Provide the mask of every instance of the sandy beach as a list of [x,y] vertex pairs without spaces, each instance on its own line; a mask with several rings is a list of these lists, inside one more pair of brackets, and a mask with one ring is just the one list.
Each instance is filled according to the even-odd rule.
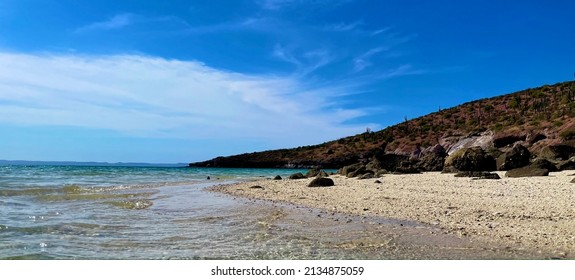
[[421,174],[405,175],[388,175],[375,179],[362,180],[335,175],[329,177],[335,181],[335,186],[314,188],[306,187],[312,179],[290,180],[264,180],[212,187],[211,190],[241,197],[294,204],[319,209],[331,213],[381,217],[419,222],[440,228],[442,232],[474,240],[497,243],[510,248],[538,252],[545,258],[574,258],[575,252],[575,184],[571,183],[573,171],[551,173],[549,177],[507,178],[500,172],[501,180],[479,180],[434,172]]

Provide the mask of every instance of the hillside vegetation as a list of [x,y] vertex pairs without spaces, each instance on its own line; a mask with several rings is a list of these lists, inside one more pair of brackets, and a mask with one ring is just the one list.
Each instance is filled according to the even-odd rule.
[[317,145],[244,154],[226,157],[220,157],[203,162],[191,163],[190,166],[231,167],[277,167],[281,168],[318,166],[324,168],[337,168],[386,154],[409,155],[417,151],[424,151],[438,145],[450,153],[464,144],[465,140],[479,135],[488,136],[488,141],[481,145],[486,149],[501,149],[518,142],[524,144],[535,155],[548,145],[564,145],[575,146],[575,82],[564,82],[553,85],[547,85],[500,96],[470,102],[451,108],[442,110],[417,118],[405,121],[377,132],[368,132]]

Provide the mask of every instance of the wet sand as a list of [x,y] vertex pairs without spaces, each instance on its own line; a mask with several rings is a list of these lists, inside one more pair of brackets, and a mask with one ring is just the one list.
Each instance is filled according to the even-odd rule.
[[[570,183],[573,172],[558,172],[546,177],[514,178],[504,178],[500,172],[501,180],[476,180],[469,178],[457,178],[450,174],[431,173],[408,175],[386,175],[382,178],[363,180],[335,175],[330,177],[336,182],[334,187],[310,188],[306,187],[312,179],[292,180],[264,180],[211,187],[211,191],[267,202],[277,206],[309,207],[311,211],[319,211],[314,218],[322,218],[314,222],[327,221],[343,224],[364,220],[363,224],[370,225],[370,230],[395,236],[390,241],[398,253],[389,258],[444,259],[516,259],[573,258],[575,254],[575,184]],[[371,246],[381,241],[359,241],[366,246]],[[358,241],[350,240],[351,244]]]

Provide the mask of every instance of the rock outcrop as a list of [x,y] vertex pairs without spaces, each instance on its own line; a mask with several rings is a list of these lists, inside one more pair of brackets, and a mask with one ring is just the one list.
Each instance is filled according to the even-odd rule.
[[497,170],[504,171],[523,167],[529,165],[530,163],[531,154],[529,150],[520,144],[515,144],[512,149],[504,153],[498,157],[496,162],[497,164]]
[[569,145],[559,144],[557,145],[550,145],[542,148],[538,155],[541,158],[552,160],[567,160],[572,157],[575,156],[575,147]]
[[470,171],[491,171],[496,170],[496,162],[494,158],[483,150],[481,147],[473,147],[469,148],[465,148],[457,151],[446,158],[444,166],[444,172]]

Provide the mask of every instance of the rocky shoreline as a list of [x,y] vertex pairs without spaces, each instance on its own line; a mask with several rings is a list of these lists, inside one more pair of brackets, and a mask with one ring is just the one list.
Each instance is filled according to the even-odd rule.
[[379,174],[377,178],[366,179],[350,178],[342,175],[320,176],[334,183],[315,185],[309,184],[318,177],[312,176],[301,179],[271,179],[212,187],[211,190],[237,196],[265,200],[278,201],[320,209],[327,212],[360,215],[373,215],[389,218],[414,221],[439,227],[446,232],[487,242],[499,242],[514,249],[540,252],[544,258],[574,258],[575,252],[575,187],[571,182],[573,171],[553,172],[544,177],[526,177],[516,178],[506,177],[504,171],[493,172],[501,178],[497,180],[477,180],[477,178],[457,177],[450,173],[430,172],[419,174]]

